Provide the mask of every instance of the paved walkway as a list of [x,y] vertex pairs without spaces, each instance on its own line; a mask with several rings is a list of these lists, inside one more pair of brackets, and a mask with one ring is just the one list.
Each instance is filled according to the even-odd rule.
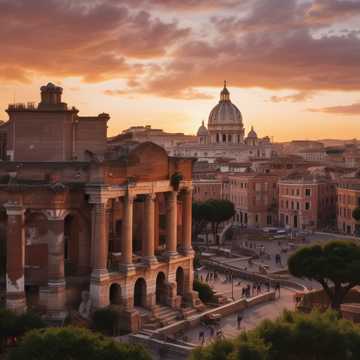
[[[288,289],[281,289],[281,297],[276,300],[254,306],[243,311],[242,314],[243,318],[240,329],[237,328],[237,314],[233,314],[221,319],[219,329],[221,329],[222,333],[225,338],[233,338],[239,335],[244,330],[249,330],[255,328],[263,319],[268,319],[275,320],[285,309],[294,310],[295,306],[293,299],[294,290]],[[203,326],[199,326],[189,330],[185,334],[189,341],[195,344],[200,344],[199,333],[204,331],[205,337],[205,344],[212,342],[217,337],[211,338],[210,335],[210,329]]]

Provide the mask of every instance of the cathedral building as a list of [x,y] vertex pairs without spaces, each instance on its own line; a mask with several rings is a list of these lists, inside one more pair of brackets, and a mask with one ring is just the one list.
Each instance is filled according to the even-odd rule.
[[174,148],[172,154],[178,156],[189,156],[210,162],[214,162],[218,158],[228,158],[237,161],[246,161],[258,159],[270,159],[274,154],[274,149],[269,137],[259,138],[252,126],[246,137],[242,114],[235,104],[233,104],[230,98],[230,94],[225,81],[224,86],[221,92],[219,102],[211,111],[209,115],[207,127],[202,123],[197,132],[198,143],[188,143],[180,144]]
[[110,118],[106,113],[91,117],[80,117],[76,108],[69,108],[61,99],[62,89],[50,83],[42,88],[40,104],[15,104],[8,107],[9,120],[0,126],[3,155],[0,167],[0,291],[4,293],[7,308],[20,312],[28,308],[43,312],[51,321],[60,321],[79,307],[82,291],[89,291],[92,310],[113,304],[121,311],[123,329],[135,330],[145,322],[144,312],[156,318],[163,306],[177,314],[200,304],[197,295],[193,290],[193,252],[191,244],[192,174],[193,159],[169,157],[163,148],[150,142],[131,145],[121,153],[109,151],[107,147],[107,123]]

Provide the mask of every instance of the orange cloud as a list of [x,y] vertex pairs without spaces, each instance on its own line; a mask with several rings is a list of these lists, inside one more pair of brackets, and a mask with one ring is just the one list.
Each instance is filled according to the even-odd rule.
[[309,91],[303,91],[301,92],[300,92],[285,96],[272,96],[269,100],[276,103],[281,102],[302,102],[311,99],[313,96],[313,92]]
[[[343,33],[339,31],[331,33],[325,28],[349,17],[360,16],[358,1],[316,0],[309,1],[291,0],[172,0],[99,0],[90,2],[85,0],[0,0],[0,40],[2,51],[0,62],[0,78],[5,81],[30,81],[34,76],[43,75],[59,78],[78,77],[88,82],[122,79],[127,81],[127,88],[105,91],[107,95],[142,94],[184,99],[208,99],[209,95],[200,91],[201,87],[218,86],[227,78],[232,86],[243,87],[260,87],[270,89],[292,89],[298,93],[284,97],[274,96],[272,101],[304,101],[315,90],[360,90],[360,41],[358,32],[350,27]],[[197,12],[194,21],[193,14],[185,12],[192,9]],[[191,28],[191,21],[201,22]],[[323,32],[314,34],[320,27]],[[234,15],[229,17],[230,9]]]
[[318,112],[331,114],[346,115],[360,115],[360,102],[356,103],[355,103],[348,105],[327,107],[314,109],[308,109],[309,111],[314,112]]
[[[110,1],[96,2],[91,6],[86,1],[24,0],[2,0],[0,4],[0,40],[2,49],[0,63],[0,74],[1,78],[23,81],[30,79],[33,72],[61,77],[68,76],[77,76],[82,78],[86,81],[101,81],[110,79],[114,77],[127,77],[142,71],[142,64],[136,61],[164,56],[173,43],[187,36],[191,30],[179,27],[176,22],[165,22],[144,11],[131,11],[127,8]],[[8,67],[15,69],[10,73],[5,73]]]

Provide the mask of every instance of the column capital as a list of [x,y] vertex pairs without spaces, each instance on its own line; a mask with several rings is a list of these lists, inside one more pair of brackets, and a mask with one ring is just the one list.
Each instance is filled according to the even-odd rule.
[[136,194],[132,193],[133,192],[129,192],[122,198],[128,203],[133,203],[136,197]]
[[145,194],[145,199],[149,201],[155,201],[156,199],[156,193],[148,193],[150,194]]
[[69,213],[69,211],[65,209],[46,209],[42,211],[49,221],[57,221],[64,220],[65,218]]
[[177,197],[179,192],[174,190],[175,191],[170,191],[166,193],[167,201],[171,202],[176,201],[177,201]]
[[191,194],[193,190],[193,187],[192,186],[189,186],[181,188],[181,191],[186,195]]
[[10,202],[10,201],[6,203],[5,202],[4,207],[6,210],[7,215],[9,216],[13,215],[14,216],[19,215],[23,215],[25,212],[25,210],[22,205],[17,202]]

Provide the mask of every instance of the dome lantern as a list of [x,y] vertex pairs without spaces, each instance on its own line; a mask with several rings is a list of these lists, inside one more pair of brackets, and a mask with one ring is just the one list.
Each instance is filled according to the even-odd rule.
[[230,101],[230,94],[227,88],[227,83],[225,79],[224,82],[224,87],[220,94],[220,101]]

